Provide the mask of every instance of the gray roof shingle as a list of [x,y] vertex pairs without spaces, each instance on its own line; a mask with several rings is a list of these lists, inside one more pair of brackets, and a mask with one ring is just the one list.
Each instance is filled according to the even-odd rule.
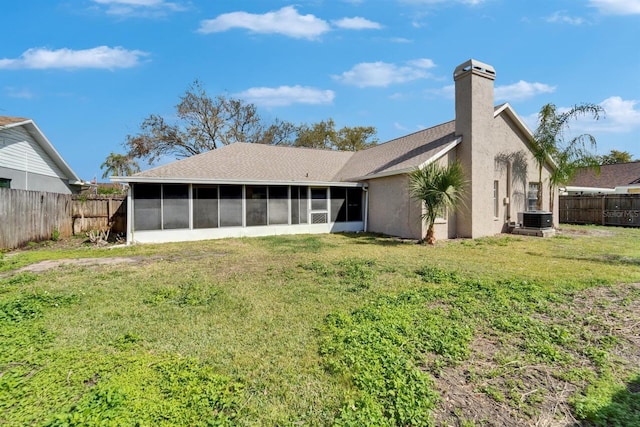
[[569,185],[569,186],[580,187],[607,188],[612,188],[636,184],[640,184],[640,161],[633,162],[605,165],[600,166],[600,175],[594,169],[588,168],[579,169]]
[[364,178],[381,174],[401,173],[425,163],[455,140],[455,122],[451,121],[437,126],[416,132],[358,152],[351,152],[256,144],[237,143],[135,174],[126,180],[135,182],[137,178],[150,179],[185,180],[189,179],[231,181],[322,182],[340,182]]

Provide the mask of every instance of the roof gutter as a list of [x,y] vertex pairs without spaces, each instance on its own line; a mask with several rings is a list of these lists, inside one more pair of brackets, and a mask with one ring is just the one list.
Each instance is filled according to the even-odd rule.
[[357,182],[335,181],[313,181],[255,180],[230,179],[194,178],[162,177],[121,176],[113,176],[109,179],[114,182],[123,183],[137,183],[192,184],[238,185],[291,185],[329,187],[333,186],[346,187],[363,187],[365,184]]

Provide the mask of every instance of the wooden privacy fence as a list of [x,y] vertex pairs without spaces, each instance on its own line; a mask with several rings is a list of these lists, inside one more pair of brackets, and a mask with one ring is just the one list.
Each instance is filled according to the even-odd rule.
[[611,225],[617,226],[640,227],[640,194],[609,194],[607,195],[600,195],[560,196],[559,201],[559,223],[580,224]]
[[86,232],[93,230],[103,230],[109,227],[112,233],[122,233],[126,232],[126,196],[90,195],[92,196],[73,196],[73,208],[72,213],[73,233],[77,235]]
[[23,246],[29,242],[49,240],[55,237],[68,237],[74,234],[79,235],[92,230],[103,230],[110,227],[112,234],[122,233],[126,232],[126,196],[82,196],[43,192],[0,188],[0,249],[13,249]]
[[31,241],[49,240],[56,232],[60,237],[70,236],[72,232],[71,223],[72,200],[71,196],[62,194],[0,188],[0,249],[10,249],[22,246]]

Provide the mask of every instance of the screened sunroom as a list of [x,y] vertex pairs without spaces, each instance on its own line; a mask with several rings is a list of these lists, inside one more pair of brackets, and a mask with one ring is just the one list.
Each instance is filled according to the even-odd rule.
[[130,187],[129,200],[128,242],[162,242],[265,235],[363,231],[365,227],[366,192],[361,184],[349,183],[318,185],[268,185],[259,183],[249,184],[181,183],[132,183]]

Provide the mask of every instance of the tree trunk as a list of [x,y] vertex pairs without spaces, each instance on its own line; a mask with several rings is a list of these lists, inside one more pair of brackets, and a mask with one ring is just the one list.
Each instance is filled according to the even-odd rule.
[[536,210],[540,211],[542,210],[543,196],[543,192],[542,171],[542,166],[539,166],[539,176],[538,187],[536,205]]
[[431,222],[428,227],[427,233],[425,239],[427,243],[431,245],[435,245],[436,241],[435,235],[434,224],[435,223]]

